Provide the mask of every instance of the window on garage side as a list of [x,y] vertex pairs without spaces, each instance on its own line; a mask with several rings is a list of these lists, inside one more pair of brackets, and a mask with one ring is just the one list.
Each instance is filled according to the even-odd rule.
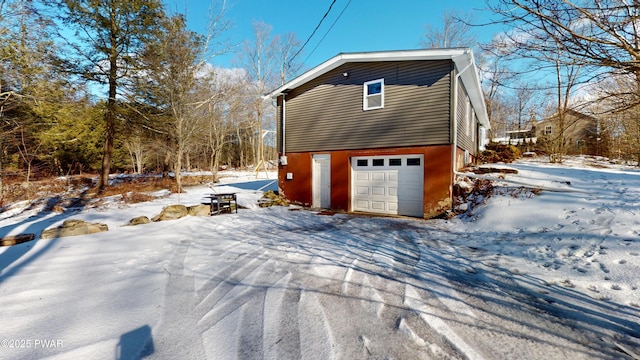
[[400,158],[391,158],[389,161],[389,165],[392,166],[401,166],[402,164],[402,159]]
[[370,110],[379,109],[384,107],[384,79],[379,79],[377,80],[369,81],[364,83],[363,106],[363,110]]
[[421,164],[421,159],[419,158],[408,158],[407,161],[407,166],[420,166]]
[[372,164],[374,166],[384,166],[384,159],[373,159]]
[[358,159],[357,162],[357,166],[360,167],[364,167],[368,166],[368,160],[366,159]]

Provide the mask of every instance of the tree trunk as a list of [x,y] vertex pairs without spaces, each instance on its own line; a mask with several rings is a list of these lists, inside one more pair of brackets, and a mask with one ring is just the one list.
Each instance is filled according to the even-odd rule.
[[[2,165],[2,158],[0,155],[0,207],[4,206],[4,180],[3,182],[4,177]],[[0,145],[0,152],[2,151],[2,147]]]
[[240,129],[239,125],[236,129],[237,138],[238,138],[239,158],[239,164],[240,168],[244,168],[244,153],[243,142],[240,130]]
[[108,84],[109,82],[107,106],[105,117],[105,138],[101,174],[97,186],[100,192],[108,185],[108,181],[110,170],[116,129],[116,115],[117,105],[116,101],[118,72],[118,63],[117,40],[116,34],[113,30],[110,35],[110,42],[109,69]]
[[174,163],[174,175],[177,189],[177,193],[181,193],[182,192],[181,181],[181,173],[182,161],[183,151],[178,147],[179,148],[176,153],[176,159]]
[[162,175],[163,173],[163,178],[167,178],[169,177],[170,163],[171,153],[168,149],[165,154],[165,156],[163,160],[163,168]]
[[[115,134],[115,111],[116,107],[115,100],[115,81],[113,85],[110,84],[109,97],[105,116],[106,128],[102,165],[100,176],[97,186],[99,191],[103,190],[108,184],[114,142]],[[113,90],[113,96],[111,95]]]

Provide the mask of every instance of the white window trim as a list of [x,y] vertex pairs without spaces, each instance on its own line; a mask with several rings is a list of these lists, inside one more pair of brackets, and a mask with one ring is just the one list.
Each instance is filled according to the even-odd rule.
[[[363,109],[364,111],[384,108],[384,97],[385,89],[384,91],[385,86],[384,82],[384,78],[380,79],[378,79],[370,81],[365,82],[363,86]],[[370,95],[369,96],[367,92],[368,88],[368,85],[375,83],[381,83],[381,90],[380,94]],[[380,95],[381,97],[381,102],[380,106],[370,107],[368,105],[367,99],[372,96],[377,96]]]

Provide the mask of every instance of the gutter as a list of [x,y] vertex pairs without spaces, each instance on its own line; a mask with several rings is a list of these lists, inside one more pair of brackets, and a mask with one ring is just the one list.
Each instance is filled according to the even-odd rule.
[[[284,91],[282,94],[282,106],[281,119],[282,125],[281,123],[282,147],[282,151],[281,158],[284,157],[284,161],[286,164],[286,148],[285,144],[286,134],[286,94]],[[282,163],[282,158],[281,161]]]
[[[282,148],[277,150],[281,150],[281,156],[279,160],[282,165],[286,165],[286,149],[285,145],[286,121],[286,97],[287,91],[277,92],[276,97],[281,95],[283,100],[282,105],[282,110],[281,117],[282,125],[281,129],[282,137]],[[262,97],[263,100],[270,99],[274,98],[269,94],[263,94]],[[277,109],[277,99],[275,106]]]

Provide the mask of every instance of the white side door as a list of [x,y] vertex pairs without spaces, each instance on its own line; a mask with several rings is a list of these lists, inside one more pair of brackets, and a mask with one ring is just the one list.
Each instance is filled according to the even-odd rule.
[[331,208],[331,160],[329,154],[321,154],[317,155],[313,155],[312,167],[312,207],[317,208],[323,208],[327,209]]

